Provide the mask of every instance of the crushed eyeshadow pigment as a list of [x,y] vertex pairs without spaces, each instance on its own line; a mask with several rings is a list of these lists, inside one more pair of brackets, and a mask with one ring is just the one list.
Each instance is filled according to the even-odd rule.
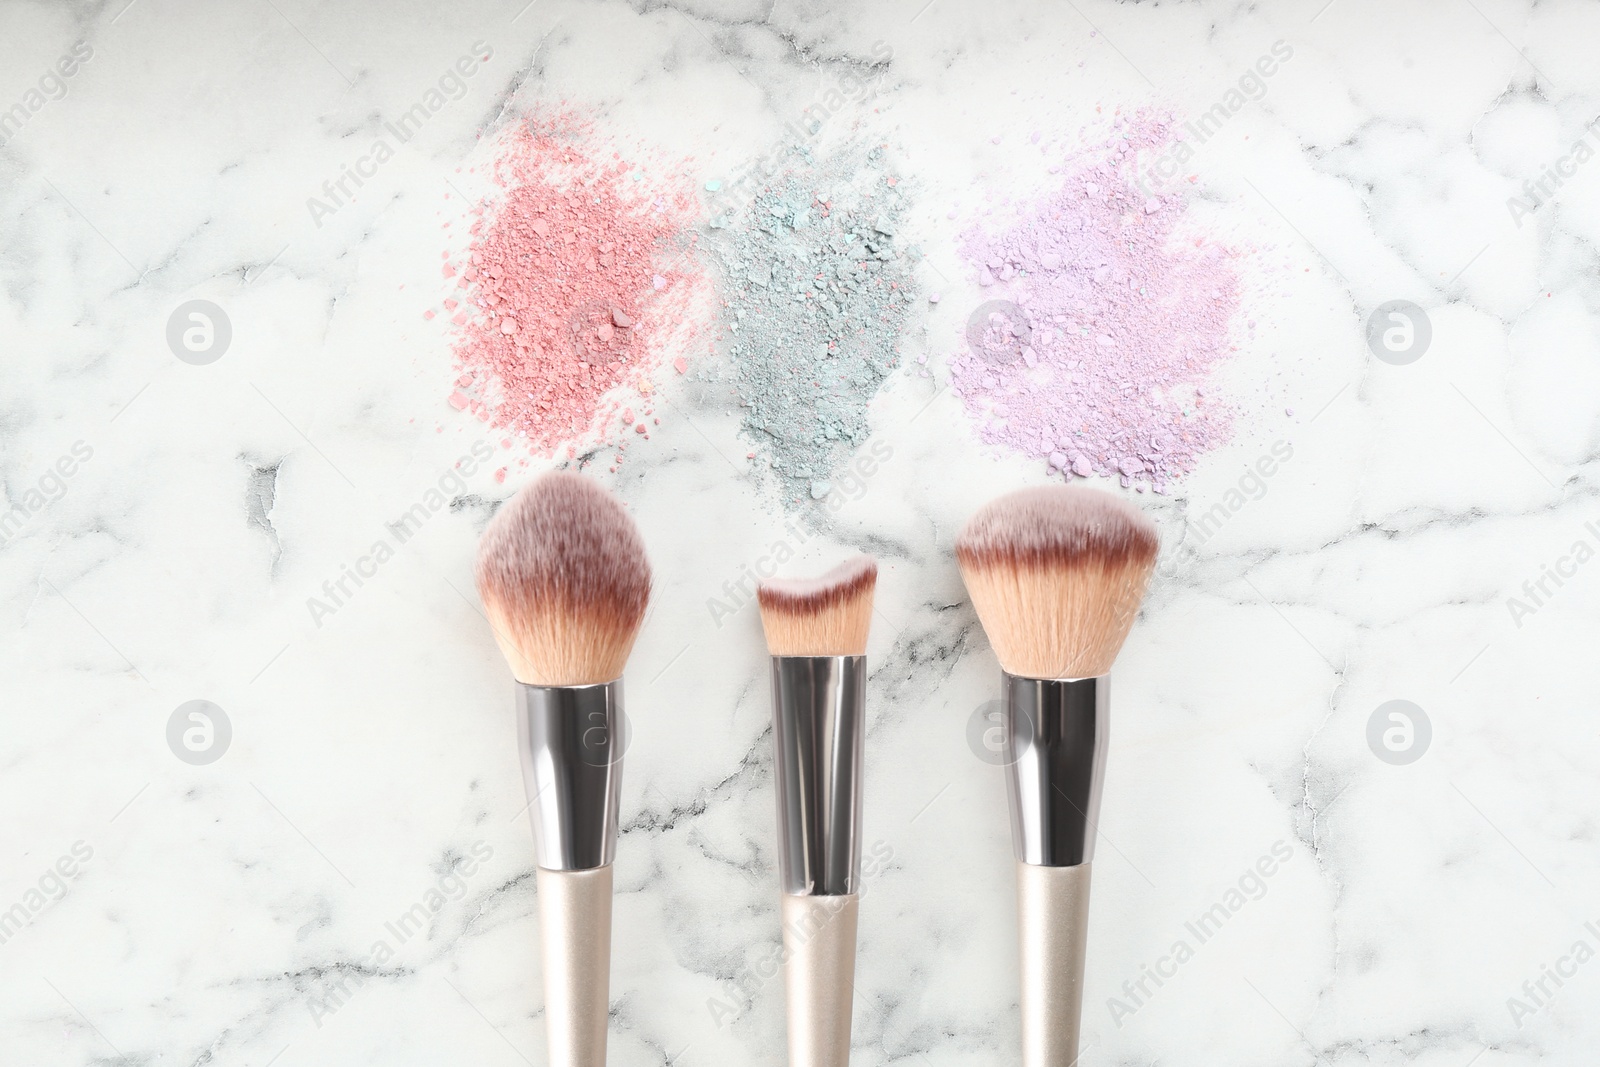
[[687,309],[704,294],[704,280],[690,251],[698,209],[687,185],[675,192],[646,188],[641,173],[613,152],[607,160],[590,154],[596,138],[586,121],[570,113],[537,116],[504,137],[492,173],[504,196],[476,208],[466,255],[444,263],[443,274],[464,290],[465,300],[446,299],[442,305],[457,330],[454,352],[459,373],[449,403],[524,441],[533,454],[549,456],[565,442],[568,456],[619,439],[613,463],[620,462],[628,437],[649,437],[655,387],[651,377],[688,328]]
[[775,478],[787,507],[825,499],[831,491],[830,473],[867,439],[867,405],[885,377],[899,364],[898,343],[915,298],[915,250],[904,247],[899,236],[907,207],[898,179],[885,165],[882,147],[847,146],[822,157],[796,147],[797,165],[762,188],[750,203],[727,208],[712,216],[710,246],[721,269],[728,367],[742,405],[742,428]]
[[1228,438],[1234,411],[1208,382],[1233,350],[1229,326],[1240,306],[1240,284],[1228,250],[1177,230],[1187,208],[1183,195],[1149,195],[1135,183],[1137,158],[1163,150],[1171,141],[1170,119],[1142,113],[1114,119],[1109,134],[1060,162],[1061,186],[1034,202],[1021,205],[1007,225],[983,220],[963,233],[960,248],[985,294],[967,327],[967,349],[952,358],[952,385],[986,441],[1041,459],[1049,471],[1068,477],[1106,476],[1163,494],[1172,480],[1192,470],[1199,456]]

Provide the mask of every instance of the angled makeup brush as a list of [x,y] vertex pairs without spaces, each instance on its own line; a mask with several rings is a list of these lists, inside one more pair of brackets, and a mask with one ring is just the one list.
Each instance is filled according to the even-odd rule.
[[603,489],[575,473],[551,473],[530,484],[500,509],[482,536],[476,570],[477,585],[496,638],[518,683],[517,738],[535,837],[549,1062],[554,1067],[604,1067],[608,1021],[613,858],[616,844],[623,738],[621,674],[648,603],[652,576],[638,531],[619,503]]
[[1091,867],[1108,742],[1108,675],[1139,608],[1159,546],[1154,525],[1130,504],[1098,490],[1057,486],[1017,491],[989,503],[971,519],[957,540],[956,555],[972,602],[1001,664],[1010,815],[1018,877],[1023,1067],[1067,1067],[1077,1062]]
[[877,569],[871,557],[859,556],[813,580],[769,580],[759,584],[758,599],[772,666],[775,777],[778,796],[778,848],[781,885],[789,1067],[847,1067],[849,1061],[860,864],[861,777],[864,730],[865,655]]

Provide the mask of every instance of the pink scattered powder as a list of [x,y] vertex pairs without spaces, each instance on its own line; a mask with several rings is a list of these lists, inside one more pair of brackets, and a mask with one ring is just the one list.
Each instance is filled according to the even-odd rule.
[[1015,221],[999,230],[977,225],[962,235],[962,251],[986,292],[967,329],[968,350],[952,358],[952,384],[986,443],[1001,444],[1044,461],[1048,470],[1067,476],[1107,476],[1164,494],[1171,480],[1191,471],[1200,455],[1227,440],[1234,410],[1205,383],[1233,350],[1229,325],[1240,305],[1240,284],[1229,251],[1177,231],[1187,205],[1181,195],[1150,195],[1135,184],[1138,154],[1159,151],[1171,141],[1168,123],[1146,113],[1116,120],[1107,138],[1062,161],[1060,188],[1019,210]]
[[[635,167],[612,151],[600,159],[590,123],[570,112],[537,115],[505,136],[495,163],[494,179],[505,195],[476,209],[469,252],[460,259],[460,285],[469,299],[450,321],[461,327],[453,348],[461,378],[478,384],[450,395],[450,402],[523,440],[534,454],[548,456],[573,440],[603,446],[633,422],[631,409],[619,427],[618,410],[629,401],[652,415],[650,374],[668,358],[668,349],[695,332],[688,311],[710,291],[689,250],[699,209],[689,187],[649,187],[634,178]],[[447,279],[455,272],[448,260],[442,268]]]

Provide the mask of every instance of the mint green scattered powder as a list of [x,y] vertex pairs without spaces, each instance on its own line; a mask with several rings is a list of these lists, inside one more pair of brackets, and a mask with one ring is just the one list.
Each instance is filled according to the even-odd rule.
[[867,404],[899,360],[899,343],[918,294],[913,272],[919,253],[903,243],[900,232],[908,208],[896,176],[887,168],[881,147],[849,146],[820,158],[796,147],[793,167],[760,187],[750,202],[721,206],[711,220],[709,248],[723,276],[724,316],[722,350],[742,408],[742,431],[774,479],[787,508],[796,508],[829,495],[831,474],[868,438]]

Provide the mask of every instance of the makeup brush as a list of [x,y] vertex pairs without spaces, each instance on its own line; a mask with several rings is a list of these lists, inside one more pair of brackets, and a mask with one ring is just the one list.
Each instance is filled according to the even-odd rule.
[[847,1067],[849,1061],[859,885],[862,755],[864,731],[865,654],[877,568],[871,557],[859,556],[813,580],[766,580],[758,586],[758,601],[771,660],[774,727],[774,759],[778,806],[778,846],[787,1007],[788,1067]]
[[990,502],[969,521],[956,543],[957,559],[974,607],[1001,664],[1009,808],[1018,876],[1023,1067],[1066,1067],[1077,1062],[1091,867],[1108,742],[1108,674],[1137,613],[1159,547],[1155,526],[1132,505],[1099,490],[1058,486],[1017,491]]
[[517,681],[519,750],[535,838],[549,1063],[554,1067],[605,1067],[608,1014],[613,862],[617,832],[623,738],[621,675],[649,599],[651,576],[641,539],[630,517],[608,492],[579,475],[557,472],[538,479],[505,504],[490,523],[480,543],[475,579],[496,639]]

